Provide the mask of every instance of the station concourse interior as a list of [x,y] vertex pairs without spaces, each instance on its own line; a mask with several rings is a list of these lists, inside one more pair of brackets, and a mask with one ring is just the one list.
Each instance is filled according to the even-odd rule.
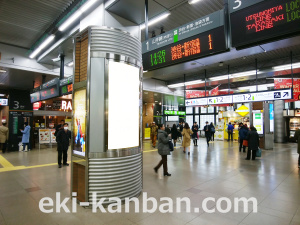
[[[86,0],[27,1],[12,0],[1,2],[0,29],[0,225],[58,225],[62,224],[107,225],[173,225],[222,224],[257,225],[261,224],[300,225],[300,83],[300,3],[296,0]],[[180,206],[176,201],[181,198],[190,202]],[[135,199],[128,204],[127,199]]]

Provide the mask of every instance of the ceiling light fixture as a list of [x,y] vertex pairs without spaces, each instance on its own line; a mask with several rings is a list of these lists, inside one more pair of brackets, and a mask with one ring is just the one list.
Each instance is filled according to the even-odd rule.
[[255,71],[257,70],[252,70],[250,71],[244,72],[234,73],[236,74],[231,74],[232,78],[236,78],[241,77],[255,75],[257,71],[258,75],[260,73],[259,70]]
[[1,69],[0,70],[1,73],[6,73],[8,71]]
[[61,60],[60,57],[59,57],[52,59],[53,62],[57,62]]
[[[165,13],[158,15],[160,16],[155,17],[152,19],[148,21],[148,26],[150,26],[168,17],[171,13],[169,12],[165,12]],[[144,23],[140,25],[140,29],[142,30],[145,29],[145,23]]]
[[[271,84],[266,84],[256,86],[259,88],[274,87],[274,83],[269,83]],[[256,88],[255,84],[254,86],[248,86],[242,87],[238,87],[239,90],[247,90],[252,88]]]
[[[291,68],[291,64],[287,64],[285,65],[277,66],[273,67],[274,72],[275,71],[288,70],[292,69]],[[293,69],[298,68],[300,68],[300,63],[296,63],[292,64]]]
[[[228,79],[228,75],[222,75],[224,76],[220,76],[209,78],[211,81],[215,81],[226,80]],[[231,75],[229,75],[229,79],[233,78],[231,76]]]
[[67,66],[72,67],[74,65],[73,61],[72,61],[68,63]]
[[168,85],[168,88],[174,88],[187,86],[199,84],[206,82],[202,80],[196,80],[194,81],[190,81],[185,83],[185,86],[184,83],[180,83]]
[[88,1],[82,6],[72,15],[63,23],[62,24],[58,29],[59,31],[63,31],[67,29],[71,24],[81,16],[81,14],[88,10],[96,1],[97,3],[97,0],[90,0]]
[[202,0],[189,0],[188,3],[190,4],[194,4]]
[[31,58],[35,58],[36,55],[50,43],[50,42],[54,40],[55,36],[56,35],[52,34],[47,38],[46,38],[44,42],[37,48],[31,53],[29,57]]

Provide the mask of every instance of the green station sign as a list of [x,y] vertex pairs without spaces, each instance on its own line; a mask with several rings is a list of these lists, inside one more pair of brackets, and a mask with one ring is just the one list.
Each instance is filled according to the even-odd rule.
[[185,116],[186,114],[186,112],[182,111],[174,111],[164,110],[164,114],[166,115],[175,116]]

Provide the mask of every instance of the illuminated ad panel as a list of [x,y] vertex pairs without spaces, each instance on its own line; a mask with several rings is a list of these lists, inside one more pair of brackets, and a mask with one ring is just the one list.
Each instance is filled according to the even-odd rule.
[[139,103],[139,89],[140,85],[139,74],[139,68],[127,64],[110,61],[109,64],[108,91],[108,150],[130,148],[139,146],[139,118],[140,120],[139,111],[140,110]]
[[73,102],[73,106],[74,115],[73,113],[74,119],[74,127],[73,131],[74,131],[73,135],[74,145],[73,153],[81,156],[85,156],[86,144],[86,89],[82,89],[75,92]]
[[[232,2],[230,5],[232,13],[230,15],[230,19],[232,38],[232,45],[235,47],[239,47],[247,45],[253,45],[256,43],[271,41],[281,38],[285,38],[290,35],[298,33],[300,30],[299,22],[300,22],[300,5],[299,1],[291,0],[270,0],[261,2],[246,8],[241,9],[245,0],[238,1],[230,0]],[[232,9],[235,8],[235,11]]]
[[146,70],[151,70],[164,67],[194,59],[203,57],[227,50],[225,39],[224,22],[224,11],[221,10],[207,16],[191,22],[175,29],[148,40],[142,43],[143,69]]

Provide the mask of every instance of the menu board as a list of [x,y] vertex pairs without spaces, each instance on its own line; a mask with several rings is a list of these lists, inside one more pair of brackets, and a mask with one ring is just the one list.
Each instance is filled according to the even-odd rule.
[[[262,1],[256,4],[252,5],[253,1],[247,0],[231,0],[230,9],[231,13],[230,18],[232,42],[232,46],[237,47],[249,46],[272,41],[299,33],[300,29],[299,23],[300,21],[299,4],[299,0],[268,0]],[[250,4],[247,2],[251,2],[249,7],[244,8],[245,4]]]
[[39,129],[39,143],[41,144],[45,144],[50,143],[51,137],[51,133],[49,129]]
[[74,130],[73,137],[73,153],[81,156],[85,156],[86,136],[86,89],[80,89],[82,90],[75,91],[73,100],[74,104],[73,111],[74,109],[74,114],[73,118],[74,122],[74,127],[73,132]]
[[54,135],[56,131],[55,129],[50,129],[51,137],[51,143],[56,143],[56,136]]

